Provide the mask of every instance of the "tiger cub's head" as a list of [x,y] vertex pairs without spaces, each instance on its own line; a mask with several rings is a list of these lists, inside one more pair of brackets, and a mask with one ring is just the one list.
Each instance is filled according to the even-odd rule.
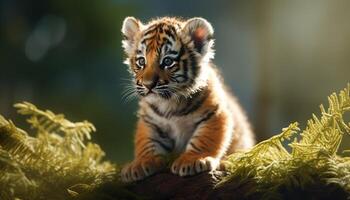
[[125,38],[122,42],[127,58],[125,62],[130,68],[131,73],[133,74],[135,87],[137,94],[142,97],[159,97],[165,99],[184,97],[188,97],[193,93],[205,86],[207,81],[207,71],[208,64],[214,55],[212,48],[213,44],[213,29],[209,22],[202,18],[193,18],[186,21],[166,17],[154,20],[145,25],[133,17],[127,17],[123,23],[122,32]]

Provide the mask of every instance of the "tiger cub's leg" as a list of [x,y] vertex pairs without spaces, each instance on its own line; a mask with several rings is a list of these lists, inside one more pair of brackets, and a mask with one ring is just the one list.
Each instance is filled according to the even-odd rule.
[[148,176],[153,174],[166,166],[166,164],[161,155],[163,155],[170,152],[174,146],[173,141],[163,135],[160,131],[159,127],[154,124],[147,123],[141,118],[138,123],[135,139],[135,159],[130,163],[124,166],[121,172],[121,177],[122,181],[127,182],[131,182],[143,179]]
[[230,144],[232,136],[233,124],[229,119],[225,113],[220,113],[216,114],[214,112],[205,117],[198,125],[197,129],[187,145],[185,152],[180,155],[174,162],[171,167],[171,171],[175,174],[182,176],[192,175],[198,173],[205,171],[210,171],[215,169],[220,165],[220,161],[224,154]]

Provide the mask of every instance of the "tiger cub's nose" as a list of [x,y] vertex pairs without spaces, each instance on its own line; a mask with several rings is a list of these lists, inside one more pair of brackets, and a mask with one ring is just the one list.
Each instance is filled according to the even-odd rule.
[[143,81],[143,85],[150,91],[157,85],[157,80],[154,79],[152,80]]

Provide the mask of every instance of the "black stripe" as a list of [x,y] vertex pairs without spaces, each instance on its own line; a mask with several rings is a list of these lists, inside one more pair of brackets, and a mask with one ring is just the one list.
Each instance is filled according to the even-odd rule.
[[171,92],[164,90],[165,91],[161,91],[157,94],[159,94],[161,98],[166,99],[170,99],[172,95]]
[[181,46],[178,57],[177,57],[176,61],[178,61],[179,62],[181,58],[184,54],[185,50],[183,45],[181,45]]
[[141,117],[145,123],[149,123],[149,122],[153,121],[153,118],[146,114],[139,114],[137,115],[140,119]]
[[202,151],[205,152],[206,152],[210,151],[208,147],[210,147],[206,144],[208,143],[203,142],[204,137],[202,137],[206,135],[199,135],[198,139],[197,137],[197,142],[199,142],[200,143],[202,147]]
[[155,130],[159,137],[164,138],[169,138],[168,135],[168,133],[164,132],[161,128],[154,123],[153,124],[150,120],[143,118],[143,119],[145,122],[146,123],[150,125],[153,130]]
[[[171,73],[174,74],[180,70],[180,66],[179,68],[178,64],[176,64],[170,69],[172,70]],[[171,77],[171,76],[170,75],[170,77]]]
[[182,116],[187,115],[195,111],[204,103],[208,96],[209,92],[209,90],[208,89],[204,89],[200,91],[199,91],[193,95],[190,99],[187,100],[187,103],[185,107],[181,110],[175,113],[174,115],[178,116]]
[[169,27],[174,34],[176,33],[176,30],[174,26],[169,26]]
[[143,149],[140,151],[141,153],[152,148],[153,148],[153,144],[149,141],[146,145],[144,145]]
[[[198,138],[203,138],[204,140],[204,138],[210,141],[213,141],[213,138],[209,137],[211,136],[205,135],[196,135],[192,137],[192,139],[197,138],[198,141],[200,139]],[[193,129],[196,130],[196,129],[197,128]]]
[[148,103],[150,104],[148,104],[153,111],[155,113],[159,116],[164,117],[165,115],[165,113],[162,113],[155,105]]
[[154,144],[150,141],[149,140],[140,152],[138,156],[142,157],[143,156],[151,152],[152,151],[154,151]]
[[[190,52],[191,69],[193,76],[193,78],[197,77],[198,73],[198,71],[199,67],[194,53],[192,52]],[[192,78],[191,80],[193,80]]]
[[149,146],[148,144],[150,143],[147,143],[142,151],[142,152],[144,151],[146,152],[141,154],[144,155],[145,153],[149,153],[152,148],[154,148],[154,143],[155,143],[159,144],[161,148],[162,148],[168,152],[172,151],[172,150],[174,147],[175,142],[173,139],[169,138],[168,133],[162,130],[159,126],[152,122],[151,123],[152,118],[147,115],[140,115],[140,116],[144,121],[145,123],[149,125],[150,128],[156,132],[158,137],[160,137],[160,139],[153,138],[149,138],[153,145]]
[[186,60],[182,60],[183,64],[183,69],[184,73],[183,73],[186,78],[185,79],[187,82],[188,78],[188,61]]
[[[168,45],[173,46],[173,44],[167,37],[163,37],[162,39],[163,45]],[[159,40],[160,40],[160,39],[159,38]]]
[[205,99],[206,98],[201,98],[201,100],[192,104],[192,106],[182,112],[176,113],[177,116],[182,116],[187,115],[197,110],[203,103]]
[[[179,81],[173,77],[169,77],[170,80],[174,82],[179,83]],[[178,71],[177,69],[175,72]]]
[[156,36],[156,34],[152,36],[147,38],[143,38],[141,42],[142,43],[148,45],[147,42],[153,40],[154,40],[154,39]]
[[[161,55],[161,48],[157,48],[156,50],[159,56],[160,53]],[[159,46],[159,44],[156,45]]]
[[[184,74],[186,78],[185,80],[187,81],[189,76],[188,75],[188,71],[189,67],[188,58],[181,60],[182,61],[183,73]],[[176,61],[180,62],[181,57],[185,54],[185,49],[183,43],[182,45],[179,53],[178,60]],[[191,52],[187,52],[190,53],[190,56],[191,56]],[[192,61],[191,57],[190,58],[190,62],[191,60]],[[193,63],[191,62],[191,66]]]
[[156,42],[159,47],[161,41],[160,40],[161,38],[159,37],[161,36],[157,34],[156,38]]
[[172,34],[170,30],[165,30],[165,33],[169,36],[175,41],[175,36],[173,34],[173,32]]
[[159,144],[162,148],[168,152],[171,152],[173,148],[172,145],[170,147],[163,143],[161,143],[163,142],[159,140],[154,138],[151,138],[149,139],[158,144]]
[[169,40],[167,40],[166,43],[168,45],[173,46],[173,43]]
[[158,29],[159,33],[163,33],[164,31],[162,27],[158,27]]
[[198,147],[191,141],[190,144],[194,150],[198,151],[196,152],[201,152],[202,150]]
[[157,31],[157,27],[149,27],[148,30],[145,31],[143,35],[143,36],[147,36],[147,35]]
[[123,40],[129,40],[129,38],[124,34],[122,34]]
[[168,52],[167,53],[167,54],[172,55],[177,55],[179,53],[177,51],[171,50]]
[[164,44],[163,42],[162,49],[164,45],[165,45],[164,52],[167,52],[169,48],[169,45]]
[[207,111],[206,115],[205,113],[205,116],[195,123],[195,129],[202,123],[208,120],[216,113],[218,109],[218,105],[216,105],[214,109],[210,111]]
[[[179,82],[183,83],[187,81],[187,76],[180,74],[179,75],[175,75],[175,76],[171,78],[175,79],[176,84],[177,83],[181,83]],[[182,81],[176,80],[179,78],[183,78],[183,80]]]
[[[145,151],[138,155],[138,157],[143,157],[147,155],[152,152],[154,155],[154,149],[153,148],[151,149],[147,149],[149,150]],[[153,144],[152,147],[154,147]]]

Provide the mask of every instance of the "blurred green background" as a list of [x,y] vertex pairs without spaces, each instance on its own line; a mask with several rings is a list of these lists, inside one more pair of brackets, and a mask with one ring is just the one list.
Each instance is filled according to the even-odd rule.
[[127,16],[135,16],[145,22],[157,16],[181,16],[186,18],[200,16],[211,22],[215,30],[216,46],[216,57],[214,61],[222,71],[226,82],[235,92],[250,117],[259,140],[265,139],[276,133],[293,121],[301,122],[302,128],[313,112],[319,113],[318,103],[326,103],[326,96],[345,87],[350,78],[350,0],[302,0],[288,1],[272,0],[234,1],[206,0],[198,1],[180,0],[172,1],[150,0],[146,1],[128,0],[89,0],[85,1],[71,0],[0,0],[0,113],[14,120],[17,125],[26,127],[23,119],[19,118],[12,106],[14,102],[29,101],[41,108],[50,109],[57,113],[64,113],[69,120],[78,121],[87,119],[96,125],[98,131],[93,136],[93,140],[100,144],[107,154],[108,158],[116,162],[124,162],[133,158],[133,135],[136,119],[137,101],[125,103],[121,100],[123,85],[128,77],[127,68],[122,62],[124,57],[121,45],[121,36],[120,31],[123,19]]

